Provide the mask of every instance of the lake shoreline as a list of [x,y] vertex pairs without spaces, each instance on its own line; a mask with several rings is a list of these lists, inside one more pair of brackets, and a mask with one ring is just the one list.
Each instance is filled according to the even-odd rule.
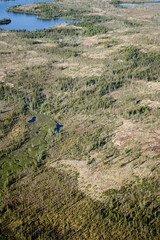
[[32,11],[26,11],[22,9],[18,9],[18,7],[21,7],[31,5],[31,6],[37,3],[42,3],[47,1],[43,0],[36,0],[38,1],[30,0],[24,0],[23,2],[20,0],[17,0],[13,1],[0,1],[0,15],[2,16],[6,19],[11,19],[10,25],[6,25],[2,24],[0,28],[6,30],[26,30],[30,31],[39,29],[40,30],[55,26],[56,25],[64,23],[80,22],[73,17],[67,16],[61,12],[61,15],[59,14],[56,16],[51,17],[43,16]]
[[118,1],[118,4],[121,6],[125,6],[129,5],[127,6],[140,5],[151,5],[154,4],[152,5],[156,4],[160,4],[160,1],[156,1],[146,2],[124,2]]

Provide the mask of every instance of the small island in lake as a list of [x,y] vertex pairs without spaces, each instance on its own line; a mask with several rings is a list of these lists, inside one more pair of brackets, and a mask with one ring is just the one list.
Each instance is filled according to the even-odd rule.
[[11,20],[10,19],[2,18],[4,19],[0,19],[0,25],[3,25],[11,23]]

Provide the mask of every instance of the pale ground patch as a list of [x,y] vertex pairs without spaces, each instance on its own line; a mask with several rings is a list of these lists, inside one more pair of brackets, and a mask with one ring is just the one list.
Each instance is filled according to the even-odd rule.
[[48,61],[48,59],[43,56],[35,51],[28,51],[28,52],[17,55],[11,54],[11,55],[6,57],[0,61],[0,78],[2,82],[4,76],[9,72],[11,71],[15,72],[19,70],[25,68],[23,67],[28,67],[37,65],[46,64]]
[[71,29],[82,29],[82,27],[71,25],[70,25],[67,23],[62,23],[57,25],[56,25],[52,28],[64,28],[69,27]]
[[42,65],[48,62],[48,60],[42,56],[40,56],[37,52],[33,51],[29,51],[26,57],[25,62],[26,66],[29,66],[42,64]]
[[160,92],[160,82],[148,82],[147,85],[148,87],[155,91],[156,91]]
[[96,200],[104,201],[105,197],[103,193],[103,192],[109,189],[118,189],[126,183],[128,183],[133,180],[135,180],[136,176],[137,176],[142,179],[142,178],[152,176],[151,169],[150,171],[151,167],[156,163],[150,163],[150,161],[147,161],[138,167],[136,169],[131,162],[127,164],[122,167],[120,167],[114,164],[117,160],[118,159],[114,159],[113,164],[114,165],[103,165],[102,167],[102,163],[97,159],[94,165],[96,164],[96,167],[91,168],[93,167],[91,165],[87,164],[87,161],[69,160],[58,160],[58,164],[56,161],[51,163],[49,166],[59,168],[64,171],[67,171],[72,170],[74,173],[75,171],[79,174],[78,179],[78,186],[79,190],[83,192],[87,195]]
[[23,139],[24,134],[25,130],[25,127],[21,125],[23,124],[20,122],[18,122],[18,123],[14,125],[11,131],[11,132],[8,133],[6,137],[1,140],[0,141],[0,150],[6,149],[10,147],[17,142],[17,139]]
[[83,46],[84,45],[85,45],[89,46],[95,44],[97,44],[99,42],[104,42],[107,40],[105,39],[101,39],[99,38],[106,36],[104,35],[98,35],[100,36],[95,36],[83,38],[85,39],[82,41]]
[[41,46],[50,47],[55,47],[56,45],[56,44],[48,42],[43,42],[42,41]]
[[5,73],[5,72],[0,70],[0,82],[3,82],[3,80],[6,74]]
[[0,41],[0,44],[7,46],[8,44],[5,42],[4,41]]
[[1,33],[0,36],[3,37],[9,36],[9,33],[5,32],[3,33]]
[[[128,148],[129,142],[131,142],[135,136],[135,128],[138,126],[135,126],[130,120],[126,120],[125,119],[121,120],[123,122],[122,126],[121,126],[117,129],[115,139],[114,137],[113,142],[114,144],[124,148]],[[140,133],[141,135],[141,132]]]
[[98,16],[105,16],[106,12],[99,8],[92,8],[93,11],[96,11],[88,15],[92,16],[91,15],[93,16],[95,15]]
[[[149,132],[149,136],[147,140],[146,140],[144,144],[143,149],[148,155],[153,155],[154,153],[155,152],[159,154],[160,154],[160,127],[157,127],[156,129]],[[160,156],[159,159],[160,161]]]
[[62,23],[57,25],[53,28],[66,28],[67,27],[67,23]]
[[[95,48],[93,53],[93,51],[87,52],[82,54],[83,57],[89,57],[87,58],[98,59],[96,60],[100,59],[104,59],[107,57],[105,56],[109,54],[109,53],[108,49],[104,49],[103,47],[98,49]],[[111,54],[111,51],[110,52]]]
[[73,78],[78,77],[82,77],[97,76],[101,75],[103,70],[103,64],[86,64],[86,59],[84,63],[83,61],[76,62],[74,58],[73,57],[73,61],[72,59],[66,61],[66,62],[55,65],[58,67],[63,67],[63,74],[73,77]]
[[[145,129],[141,124],[134,122],[130,120],[119,118],[119,121],[121,124],[116,130],[112,138],[113,143],[124,153],[116,157],[110,157],[104,160],[104,164],[102,161],[102,156],[100,152],[98,153],[93,152],[91,155],[91,159],[94,159],[92,163],[90,163],[86,160],[61,159],[55,160],[51,157],[52,160],[49,166],[58,168],[64,171],[70,171],[78,173],[78,189],[94,199],[103,201],[105,198],[103,192],[109,189],[118,189],[125,184],[130,182],[136,180],[136,178],[142,179],[145,177],[150,177],[154,176],[154,172],[152,170],[156,165],[160,163],[160,158],[154,158],[154,156],[160,153],[160,127],[152,129]],[[142,151],[143,149],[142,155],[137,155],[136,149],[138,145]],[[130,149],[135,149],[130,155],[126,152]]]
[[144,100],[142,100],[141,104],[144,105],[146,105],[152,108],[160,108],[160,101],[152,101],[148,99]]
[[122,8],[121,13],[122,15],[125,10],[125,17],[128,19],[132,17],[133,18],[137,20],[135,21],[141,20],[142,23],[145,23],[145,20],[147,24],[152,23],[150,24],[154,24],[154,20],[158,20],[154,17],[156,16],[158,19],[159,15],[156,13],[158,13],[158,9],[160,9],[160,6],[158,5],[154,5],[154,4],[152,5],[146,5],[128,6],[124,7],[124,11]]
[[119,120],[124,123],[119,127],[117,128],[115,137],[113,139],[113,143],[121,148],[125,149],[129,149],[133,148],[137,146],[142,148],[142,149],[146,151],[143,151],[143,155],[147,154],[152,157],[160,153],[160,127],[155,126],[152,130],[150,129],[146,129],[143,125],[142,123],[136,123],[130,120],[122,119]]
[[40,5],[35,3],[34,5],[30,5],[20,6],[19,5],[17,9],[25,11],[36,9],[37,12],[41,11],[36,8],[40,6]]
[[140,38],[142,37],[142,33],[137,32],[133,32],[129,34],[127,34],[130,29],[125,30],[127,29],[124,30],[126,31],[122,30],[118,30],[117,29],[116,34],[118,38],[122,43],[121,45],[127,47],[125,46],[130,46],[132,43],[135,47],[136,44],[138,48],[139,47],[138,43],[137,43],[139,39]]

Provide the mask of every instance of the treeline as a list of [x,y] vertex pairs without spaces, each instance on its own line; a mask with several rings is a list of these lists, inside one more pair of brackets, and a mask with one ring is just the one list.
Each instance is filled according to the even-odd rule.
[[69,28],[65,27],[67,28],[60,28],[48,29],[32,31],[23,30],[17,31],[19,35],[23,38],[31,39],[42,38],[47,38],[58,41],[60,37],[65,36],[78,36],[82,30],[81,29],[77,29]]

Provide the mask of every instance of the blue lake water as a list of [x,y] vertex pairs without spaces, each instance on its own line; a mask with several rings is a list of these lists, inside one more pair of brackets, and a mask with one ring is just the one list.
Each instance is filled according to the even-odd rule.
[[[38,20],[36,15],[32,15],[24,14],[20,13],[8,12],[4,9],[17,5],[26,5],[33,4],[39,2],[48,2],[45,0],[26,0],[4,1],[0,0],[0,19],[7,18],[7,19],[11,19],[11,23],[7,25],[0,25],[1,30],[2,29],[9,30],[29,30],[29,31],[38,29],[42,29],[54,26],[58,24],[63,23],[77,22],[78,20],[67,19],[45,20],[39,19]],[[52,1],[50,0],[50,2],[54,2]]]
[[36,117],[33,117],[32,119],[28,121],[28,123],[32,123],[36,121]]
[[59,132],[61,130],[59,129],[63,127],[64,126],[57,123],[55,130],[55,131]]
[[160,1],[156,1],[158,2],[141,2],[137,3],[139,2],[135,3],[121,3],[118,5],[126,6],[139,5],[149,5],[160,4]]

